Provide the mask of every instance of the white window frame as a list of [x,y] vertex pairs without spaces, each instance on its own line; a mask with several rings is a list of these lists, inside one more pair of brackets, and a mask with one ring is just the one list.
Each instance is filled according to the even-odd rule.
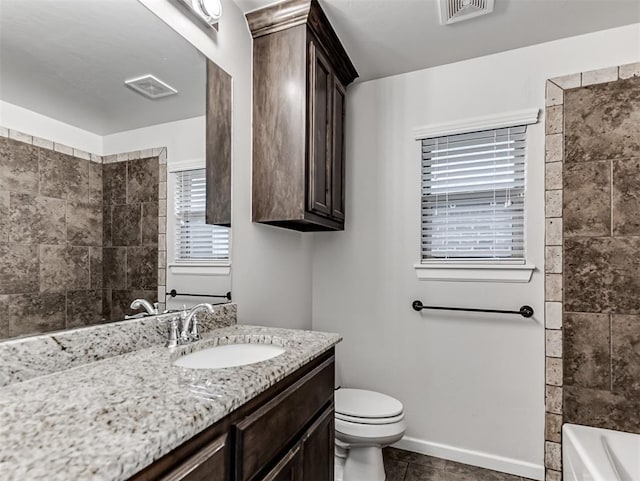
[[[525,283],[530,281],[536,266],[526,261],[527,251],[525,247],[525,260],[499,259],[459,260],[452,259],[440,260],[434,259],[422,260],[414,265],[418,280],[437,281],[499,282],[516,282]],[[416,158],[422,163],[422,139],[445,136],[471,132],[534,124],[538,121],[539,109],[533,108],[491,116],[472,118],[466,120],[434,124],[414,129],[414,139],[418,145],[419,153]],[[422,250],[419,244],[418,249],[418,257],[422,259]],[[525,214],[528,200],[525,196]],[[526,217],[525,219],[525,243],[526,239]],[[420,223],[422,215],[422,208],[420,208]]]
[[[167,256],[169,261],[168,266],[169,271],[174,275],[207,276],[230,276],[231,272],[232,246],[231,242],[229,248],[229,261],[194,261],[176,260],[175,238],[176,232],[175,217],[174,213],[175,205],[175,173],[182,171],[207,168],[204,158],[199,160],[184,161],[173,163],[168,166],[167,187]],[[232,236],[232,232],[230,232],[230,242]]]

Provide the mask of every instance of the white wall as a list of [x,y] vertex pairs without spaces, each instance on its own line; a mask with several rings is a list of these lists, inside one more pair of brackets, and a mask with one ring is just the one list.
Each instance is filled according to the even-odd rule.
[[180,8],[169,0],[139,0],[228,73],[232,76],[233,87],[232,155],[233,159],[232,221],[232,293],[239,306],[239,321],[243,323],[298,328],[311,328],[311,237],[295,232],[251,223],[251,117],[252,41],[244,16],[232,0],[223,0],[223,16],[218,33],[202,28],[189,17],[185,16]]
[[[344,233],[315,234],[313,246],[313,329],[341,332],[345,340],[338,348],[338,372],[343,385],[385,391],[404,402],[408,424],[406,447],[536,478],[543,479],[544,384],[543,275],[544,251],[544,122],[528,129],[527,230],[528,261],[538,266],[529,284],[496,284],[418,281],[413,266],[420,259],[420,152],[412,136],[412,129],[430,124],[508,112],[533,107],[544,109],[546,78],[640,60],[640,24],[525,48],[458,63],[354,85],[349,90],[347,113],[347,224]],[[432,311],[419,315],[409,307],[414,298],[434,305],[516,309],[524,303],[533,306],[536,313],[532,321],[512,316],[460,314]]]
[[8,128],[34,136],[98,155],[102,154],[102,136],[93,133],[51,118],[13,104],[0,100],[0,126]]

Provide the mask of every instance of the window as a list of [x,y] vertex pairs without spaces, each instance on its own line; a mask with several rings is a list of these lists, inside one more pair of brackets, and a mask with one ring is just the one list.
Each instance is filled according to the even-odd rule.
[[519,126],[422,139],[422,217],[421,242],[422,262],[445,260],[474,262],[479,261],[489,262],[504,261],[525,263],[524,238],[525,160],[526,125]]
[[178,171],[174,173],[175,177],[175,246],[174,257],[176,262],[207,263],[229,263],[229,228],[205,224],[206,196],[206,169],[198,169]]

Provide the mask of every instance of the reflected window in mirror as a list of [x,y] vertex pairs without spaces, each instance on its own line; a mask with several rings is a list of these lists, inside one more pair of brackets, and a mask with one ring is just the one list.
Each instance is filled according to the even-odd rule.
[[215,265],[228,265],[230,260],[230,228],[206,224],[206,169],[200,168],[198,169],[180,170],[173,172],[174,196],[173,195],[175,221],[174,240],[174,254],[173,259],[176,264]]

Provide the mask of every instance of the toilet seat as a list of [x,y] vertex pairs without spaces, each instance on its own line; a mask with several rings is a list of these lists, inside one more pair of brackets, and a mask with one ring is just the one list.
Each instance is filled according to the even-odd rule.
[[376,425],[385,424],[391,424],[399,422],[404,419],[404,412],[396,416],[377,418],[360,417],[356,416],[351,416],[340,413],[336,411],[335,414],[335,418],[347,422],[362,424]]
[[366,422],[366,420],[379,420],[387,418],[392,418],[403,415],[403,408],[402,403],[394,398],[381,393],[360,389],[342,388],[335,391],[335,407],[336,417],[339,415],[345,417],[353,418],[355,422]]

